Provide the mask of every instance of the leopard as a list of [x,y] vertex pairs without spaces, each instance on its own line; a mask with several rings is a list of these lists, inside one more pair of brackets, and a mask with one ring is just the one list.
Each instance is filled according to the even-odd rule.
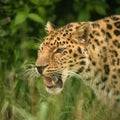
[[55,94],[60,93],[63,89],[65,85],[66,80],[69,80],[70,77],[73,76],[79,77],[80,79],[85,85],[90,87],[94,92],[98,98],[104,100],[113,104],[120,102],[120,15],[110,15],[112,16],[105,17],[94,21],[80,22],[72,22],[58,28],[54,26],[51,22],[48,21],[45,28],[47,34],[42,42],[39,47],[38,52],[38,56],[36,60],[35,65],[36,69],[45,83],[45,87],[48,93]]

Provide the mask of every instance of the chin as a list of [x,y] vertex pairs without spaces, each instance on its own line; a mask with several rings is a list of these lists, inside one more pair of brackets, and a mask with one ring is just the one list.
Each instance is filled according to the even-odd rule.
[[50,88],[46,87],[47,92],[51,94],[58,94],[64,89],[62,88]]

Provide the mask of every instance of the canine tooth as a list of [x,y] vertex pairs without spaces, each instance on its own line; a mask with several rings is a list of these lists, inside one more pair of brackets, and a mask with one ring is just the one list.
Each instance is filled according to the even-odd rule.
[[52,79],[52,84],[55,85],[55,83]]

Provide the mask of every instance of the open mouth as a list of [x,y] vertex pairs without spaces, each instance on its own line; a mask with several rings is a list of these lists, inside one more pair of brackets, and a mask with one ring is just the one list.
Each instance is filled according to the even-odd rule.
[[46,87],[50,89],[51,88],[62,88],[63,84],[61,77],[62,76],[58,77],[52,76],[53,77],[49,76],[51,77],[45,76],[43,77]]
[[42,75],[42,77],[44,81],[46,88],[47,92],[51,94],[58,94],[63,90],[65,82],[70,76],[67,70],[65,70],[59,73],[55,73],[47,75]]

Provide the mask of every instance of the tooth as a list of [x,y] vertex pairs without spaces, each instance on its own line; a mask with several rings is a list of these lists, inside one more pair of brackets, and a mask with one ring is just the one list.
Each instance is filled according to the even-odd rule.
[[52,80],[52,84],[55,85],[55,81]]

